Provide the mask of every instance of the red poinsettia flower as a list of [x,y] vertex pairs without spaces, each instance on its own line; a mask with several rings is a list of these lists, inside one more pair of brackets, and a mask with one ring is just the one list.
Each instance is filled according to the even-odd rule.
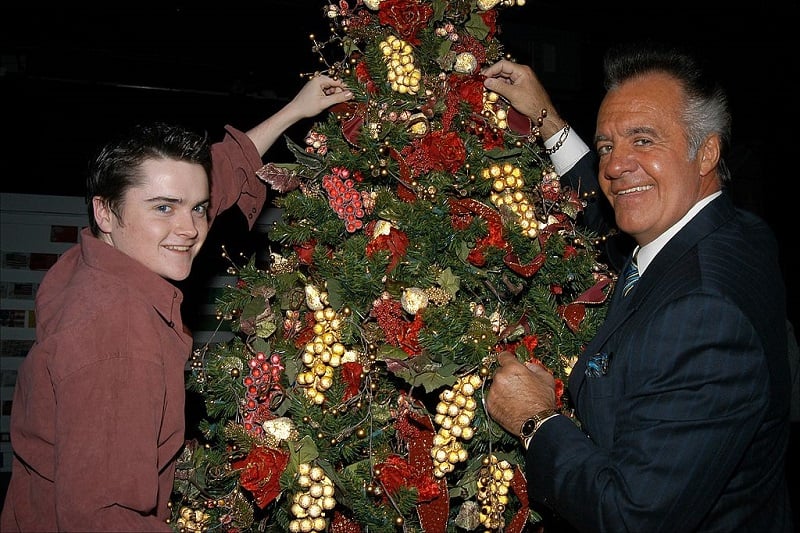
[[401,183],[397,187],[396,192],[399,199],[407,203],[412,203],[417,200],[417,196],[415,192],[409,187]]
[[362,365],[357,362],[346,362],[341,365],[342,380],[347,384],[343,395],[342,402],[345,402],[356,395],[359,391],[361,380],[361,376],[363,369]]
[[390,26],[396,30],[399,37],[412,45],[417,45],[421,42],[418,36],[419,31],[426,27],[430,18],[433,14],[433,8],[427,4],[422,4],[415,0],[384,0],[380,3],[379,14],[378,13],[380,24]]
[[363,85],[369,94],[374,94],[378,92],[378,88],[371,76],[369,72],[368,67],[364,61],[359,61],[356,67],[355,72],[357,80]]
[[522,340],[523,345],[525,346],[528,351],[528,353],[533,354],[535,349],[538,345],[538,336],[534,335],[526,335]]
[[428,473],[418,471],[411,466],[408,461],[401,457],[396,455],[390,455],[384,462],[377,465],[376,470],[379,473],[378,478],[385,490],[390,495],[396,495],[398,491],[401,487],[416,488],[418,492],[420,502],[430,501],[439,495],[439,488],[433,476]]
[[455,173],[462,167],[466,158],[466,149],[459,135],[455,132],[445,132],[441,130],[436,130],[425,136],[414,141],[403,149],[402,154],[406,157],[406,162],[412,169],[412,175],[417,176],[429,171],[434,170]]
[[313,328],[316,323],[313,310],[304,314],[304,324],[300,327],[295,340],[295,346],[302,347],[310,341],[315,336]]
[[[366,255],[370,258],[378,251],[385,250],[390,253],[390,260],[387,266],[387,272],[391,272],[405,256],[409,242],[407,235],[403,232],[392,227],[387,235],[379,235],[368,243],[366,247]],[[377,221],[371,221],[367,226],[365,231],[370,235],[373,231]]]
[[313,254],[316,244],[316,239],[312,239],[304,243],[296,245],[293,248],[298,257],[299,262],[306,265],[311,265],[313,262]]
[[468,103],[471,109],[476,113],[480,113],[483,108],[483,96],[484,90],[483,81],[484,77],[480,75],[465,76],[460,74],[451,74],[448,81],[451,89],[447,96],[449,101],[451,98],[456,106],[461,102]]
[[278,497],[281,491],[279,480],[289,461],[289,455],[277,449],[258,446],[254,446],[246,458],[232,463],[233,469],[241,469],[239,485],[251,492],[257,505],[262,509]]
[[371,313],[376,319],[384,335],[386,343],[399,348],[406,352],[411,358],[422,352],[418,337],[419,333],[424,326],[424,322],[420,314],[415,315],[414,320],[410,322],[406,319],[405,313],[400,302],[389,298],[381,298],[374,303]]
[[486,40],[490,40],[495,36],[497,29],[497,10],[490,10],[484,12],[480,15],[486,25],[488,29]]
[[484,128],[479,136],[482,140],[483,148],[486,152],[497,148],[502,148],[504,145],[504,140],[502,130],[495,130],[491,128]]
[[578,252],[576,248],[570,245],[565,245],[563,256],[565,260],[566,259],[572,258],[578,254]]

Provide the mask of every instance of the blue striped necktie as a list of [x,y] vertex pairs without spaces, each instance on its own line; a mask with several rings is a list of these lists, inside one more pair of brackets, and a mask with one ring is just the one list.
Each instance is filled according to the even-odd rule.
[[639,279],[639,272],[636,258],[635,254],[625,271],[624,279],[623,292],[623,297],[627,296],[634,286]]

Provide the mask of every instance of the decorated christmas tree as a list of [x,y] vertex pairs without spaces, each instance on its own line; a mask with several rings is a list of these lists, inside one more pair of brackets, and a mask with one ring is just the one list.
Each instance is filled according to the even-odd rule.
[[612,276],[598,260],[597,236],[579,224],[585,199],[560,183],[533,125],[483,86],[480,69],[504,57],[498,34],[498,15],[519,8],[523,0],[356,0],[327,4],[322,11],[330,25],[330,38],[313,42],[328,75],[343,77],[356,98],[332,110],[313,126],[302,145],[286,139],[296,162],[264,165],[258,175],[270,185],[282,218],[271,227],[268,260],[231,258],[230,272],[238,278],[217,301],[219,320],[229,322],[235,337],[230,342],[211,344],[193,355],[187,387],[205,401],[205,416],[199,427],[203,438],[187,443],[176,474],[172,524],[177,531],[383,532],[518,531],[540,517],[529,509],[521,442],[488,418],[481,401],[498,351],[509,350],[523,360],[539,361],[555,374],[559,399],[572,364],[605,316],[604,302]]

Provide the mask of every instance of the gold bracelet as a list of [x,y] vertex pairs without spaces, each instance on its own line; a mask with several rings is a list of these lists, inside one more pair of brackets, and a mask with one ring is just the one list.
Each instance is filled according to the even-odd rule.
[[546,155],[551,155],[560,149],[566,140],[568,136],[570,131],[570,127],[568,123],[565,123],[564,127],[562,128],[562,132],[558,139],[552,148],[547,149],[543,150]]

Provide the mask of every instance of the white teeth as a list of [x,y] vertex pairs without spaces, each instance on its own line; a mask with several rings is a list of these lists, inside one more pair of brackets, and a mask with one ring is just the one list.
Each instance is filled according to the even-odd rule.
[[639,186],[633,188],[624,190],[617,193],[617,195],[624,195],[626,194],[648,190],[652,187],[648,186]]
[[190,250],[192,248],[189,246],[165,246],[167,249],[175,251],[180,251],[185,252]]

